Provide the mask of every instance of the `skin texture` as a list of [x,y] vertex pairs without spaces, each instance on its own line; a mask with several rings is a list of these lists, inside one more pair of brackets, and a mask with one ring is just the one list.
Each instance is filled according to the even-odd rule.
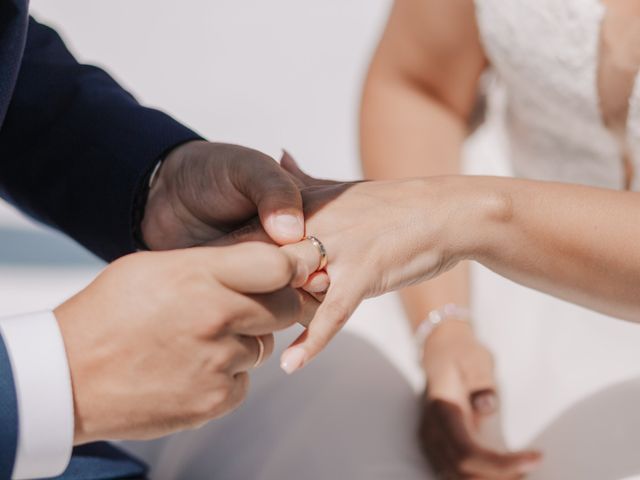
[[[312,218],[307,227],[327,244],[332,258],[328,270],[332,280],[324,302],[309,330],[296,344],[298,362],[291,362],[292,371],[310,361],[342,326],[361,299],[442,274],[465,258],[474,259],[517,281],[588,306],[629,319],[638,319],[640,309],[629,286],[638,281],[638,260],[633,252],[621,259],[621,251],[632,251],[632,239],[638,233],[624,224],[623,212],[636,211],[638,199],[593,189],[576,189],[566,185],[506,182],[501,179],[479,179],[472,183],[451,177],[437,179],[385,183],[306,186],[303,194]],[[259,153],[242,147],[191,141],[168,155],[149,197],[142,227],[145,242],[157,251],[199,245],[219,239],[257,214],[270,240],[283,245],[299,259],[295,271],[301,279],[318,264],[307,242],[295,246],[304,233],[299,186],[305,177],[283,175],[275,162]],[[83,321],[95,315],[95,305],[121,305],[120,317],[147,319],[138,302],[127,301],[127,290],[118,290],[130,278],[169,284],[166,300],[152,290],[144,294],[150,299],[155,320],[174,305],[164,303],[180,287],[171,281],[182,276],[192,264],[167,252],[179,267],[159,273],[136,255],[112,266],[89,288],[56,310],[70,355],[78,413],[77,438],[79,442],[108,437],[145,438],[198,423],[233,408],[230,382],[199,383],[199,387],[225,391],[203,411],[181,402],[173,408],[141,412],[130,402],[131,410],[120,412],[128,424],[104,425],[104,403],[95,400],[107,396],[94,377],[122,382],[122,396],[136,386],[127,384],[126,372],[106,363],[103,358],[119,358],[141,347],[140,364],[160,354],[149,344],[126,344],[126,339],[114,340],[115,331],[106,331],[99,341],[89,342]],[[471,1],[411,0],[397,3],[386,35],[389,52],[396,52],[399,63],[416,67],[399,72],[408,88],[399,89],[398,106],[416,100],[415,120],[449,121],[454,128],[436,128],[443,142],[406,142],[410,152],[456,159],[465,120],[471,110],[478,76],[486,62],[475,40],[475,27],[468,22]],[[235,267],[222,273],[226,289],[215,304],[220,316],[233,316],[234,309],[223,300],[246,289]],[[137,397],[156,407],[153,400],[176,401],[163,391],[151,389]],[[309,278],[306,289],[323,293],[329,282],[322,272]],[[183,293],[179,315],[191,315],[182,300],[190,297],[197,306],[198,283],[185,283],[195,291]],[[357,224],[373,208],[384,213],[370,225]],[[379,124],[373,128],[396,136],[402,124]],[[350,245],[332,231],[338,223],[354,242]],[[150,322],[136,337],[144,338],[160,329]],[[174,322],[166,322],[165,340],[175,339]],[[244,256],[254,266],[270,253]],[[420,241],[389,236],[392,231],[406,232]],[[423,306],[410,301],[408,309],[415,318]],[[436,395],[428,392],[425,411],[432,410]],[[410,121],[403,125],[421,125],[413,138],[427,130],[427,124]],[[465,272],[451,275],[451,285],[460,285]],[[422,212],[405,206],[420,202],[430,208]],[[445,168],[419,174],[427,175],[456,173]],[[459,398],[453,409],[475,404],[475,395],[467,404]],[[455,298],[465,298],[465,287],[456,286]],[[292,301],[280,299],[271,308],[278,310]],[[103,344],[112,348],[106,357],[99,357]],[[153,278],[142,277],[144,270],[155,271]],[[472,239],[462,230],[476,228]],[[447,281],[440,282],[446,292]]]
[[[257,335],[265,342],[267,357],[273,349],[272,332],[297,322],[306,324],[318,302],[308,295],[289,286],[299,287],[318,264],[318,252],[300,247],[295,259],[272,245],[252,245],[221,249],[207,248],[129,255],[111,265],[87,288],[55,310],[64,339],[73,380],[76,444],[110,438],[145,439],[196,426],[233,410],[245,396],[248,383],[247,371],[258,359]],[[296,183],[273,159],[253,150],[238,146],[195,141],[179,146],[167,156],[149,193],[142,228],[144,240],[155,251],[202,245],[242,226],[247,220],[258,215],[271,240],[281,244],[299,241],[304,233],[302,199]]]
[[221,248],[204,247],[172,252],[146,252],[124,257],[111,265],[89,286],[55,310],[65,342],[72,377],[75,406],[75,440],[77,444],[103,439],[149,439],[187,428],[193,428],[229,412],[241,403],[248,389],[248,370],[255,366],[259,353],[258,343],[254,337],[260,336],[265,344],[265,359],[273,352],[273,332],[287,327],[313,314],[317,303],[290,285],[300,281],[297,260],[272,245],[247,243],[243,245]]
[[[487,63],[478,34],[472,2],[465,1],[407,0],[395,4],[383,37],[372,61],[363,96],[361,119],[361,148],[364,171],[368,178],[383,179],[460,173],[460,150],[472,112],[480,73]],[[598,83],[603,121],[618,139],[626,166],[626,185],[637,174],[630,166],[626,141],[626,121],[629,95],[640,64],[640,51],[637,40],[640,30],[639,4],[634,0],[604,0],[607,9],[601,35]],[[493,379],[492,362],[475,362],[473,373],[464,369],[475,351],[485,349],[477,344],[461,352],[457,346],[470,343],[471,330],[445,323],[435,330],[453,330],[442,335],[450,344],[438,351],[448,363],[430,353],[431,344],[426,345],[424,366],[431,385],[442,383],[448,372],[458,369],[464,378]],[[450,302],[468,305],[468,274],[465,268],[459,267],[439,278],[401,291],[409,320],[415,326],[430,310]],[[426,452],[440,452],[440,445],[450,443],[456,429],[437,416],[441,409],[433,408],[436,395],[432,388],[425,392],[426,406],[422,431],[430,424],[429,435],[423,437]],[[433,455],[431,459],[450,475],[461,467],[459,459]],[[470,412],[469,396],[460,395],[448,401],[462,412]],[[496,463],[503,472],[510,466]],[[457,359],[446,352],[458,351]]]
[[[474,259],[511,279],[548,293],[608,314],[635,321],[640,320],[640,308],[636,286],[640,278],[640,258],[633,241],[640,233],[636,222],[630,222],[640,211],[638,194],[564,184],[495,178],[468,178],[450,176],[425,178],[421,188],[416,181],[320,186],[310,188],[302,193],[308,213],[307,229],[323,241],[330,254],[328,272],[332,282],[324,301],[307,333],[282,357],[294,365],[291,371],[302,366],[315,356],[341,327],[362,298],[440,275],[462,259]],[[422,117],[428,125],[430,119],[424,112],[463,122],[472,110],[468,90],[453,88],[466,78],[450,74],[461,70],[438,64],[439,69],[449,71],[448,84],[423,62],[430,52],[422,45],[418,56],[421,60],[415,70],[397,72],[413,89],[405,95],[416,95],[415,84],[422,90]],[[429,13],[452,32],[470,31],[474,28],[455,28],[457,15],[446,15],[455,5],[461,8],[470,2],[412,2],[397,2],[392,18],[402,13],[411,39],[422,38],[410,25],[417,25],[420,13]],[[430,149],[402,137],[394,144],[405,158],[410,155],[409,146],[429,159],[432,151],[455,152],[459,145]],[[363,127],[363,134],[386,139],[383,130],[392,138],[404,126],[389,127],[389,113],[383,127]],[[443,34],[448,43],[439,38],[426,41],[436,52],[454,52],[459,35],[452,39]],[[477,86],[477,78],[485,63],[484,57],[469,60],[472,78],[466,77],[469,86]],[[388,57],[402,58],[410,49],[397,47]],[[396,164],[398,155],[392,150],[385,154]],[[382,70],[381,77],[389,81],[394,75]],[[475,51],[471,42],[462,51]],[[390,104],[380,111],[393,111]],[[416,71],[426,71],[423,77],[417,76]],[[374,143],[372,150],[385,148]]]
[[429,382],[423,398],[424,406],[419,428],[419,438],[425,454],[435,471],[445,478],[484,478],[517,479],[536,468],[541,454],[534,452],[524,452],[510,453],[498,451],[483,445],[482,426],[498,413],[497,385],[493,373],[493,359],[491,353],[479,343],[465,321],[449,320],[433,331],[425,343],[423,363]]
[[[360,121],[360,138],[362,165],[367,178],[380,180],[457,174],[461,173],[461,151],[476,104],[479,77],[488,63],[481,45],[472,1],[425,1],[405,0],[394,3],[386,29],[372,60],[363,91]],[[423,449],[432,466],[446,478],[463,477],[465,461],[474,461],[482,467],[472,471],[477,478],[493,478],[496,473],[530,468],[532,464],[506,452],[480,446],[477,431],[485,420],[500,415],[492,355],[474,336],[469,323],[447,321],[436,328],[424,348],[423,365],[429,386],[423,394],[424,407],[419,436]],[[400,293],[408,320],[414,328],[433,310],[449,303],[469,305],[469,264],[463,262],[434,280],[403,289]],[[444,454],[443,448],[450,445],[456,455]],[[477,408],[472,399],[486,407]]]
[[147,245],[153,250],[164,250],[201,245],[227,234],[258,214],[264,228],[274,242],[284,244],[300,241],[304,233],[304,222],[301,196],[295,182],[283,172],[277,162],[263,153],[241,146],[194,141],[176,148],[166,157],[148,197],[142,227],[143,237]]
[[624,181],[625,188],[629,189],[637,173],[631,160],[627,135],[627,119],[629,111],[629,99],[632,93],[640,64],[640,3],[634,0],[604,0],[603,3],[608,7],[603,20],[600,34],[599,55],[599,61],[597,73],[597,84],[600,101],[600,108],[603,122],[610,130],[619,144],[625,176]]
[[332,281],[326,296],[299,347],[305,350],[305,362],[314,357],[340,329],[361,300],[433,278],[447,271],[464,259],[475,260],[514,281],[606,314],[633,321],[640,321],[640,298],[637,294],[637,285],[640,280],[640,252],[634,247],[640,231],[640,224],[627,220],[640,214],[640,194],[567,184],[496,177],[449,176],[395,181],[376,181],[303,189],[308,229],[321,239],[329,252],[328,274]]

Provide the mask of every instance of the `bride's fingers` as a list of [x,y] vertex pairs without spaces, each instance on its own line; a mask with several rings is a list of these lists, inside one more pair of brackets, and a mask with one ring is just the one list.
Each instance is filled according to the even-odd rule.
[[286,373],[291,374],[305,365],[324,349],[331,340],[341,329],[365,296],[355,281],[333,283],[330,287],[325,299],[318,309],[307,329],[289,348],[284,351],[281,357],[281,367]]
[[341,183],[331,180],[321,179],[315,178],[309,175],[302,170],[292,156],[285,150],[283,150],[283,154],[280,163],[281,167],[293,177],[295,183],[306,187],[315,186],[331,185]]
[[302,288],[306,291],[312,294],[321,294],[327,292],[330,285],[330,280],[328,275],[326,271],[319,271],[312,274],[308,279],[306,283]]
[[290,155],[288,151],[284,150],[280,162],[281,167],[291,175],[296,183],[300,186],[308,186],[313,185],[314,179],[301,170],[294,158]]
[[309,278],[306,284],[302,286],[302,289],[310,295],[314,297],[318,302],[323,302],[326,296],[326,293],[330,285],[330,280],[328,275],[326,271],[320,271],[312,274]]
[[301,189],[308,186],[307,181],[298,173],[302,173],[294,159],[290,155],[285,149],[283,152],[280,162],[281,167],[284,169],[297,186]]

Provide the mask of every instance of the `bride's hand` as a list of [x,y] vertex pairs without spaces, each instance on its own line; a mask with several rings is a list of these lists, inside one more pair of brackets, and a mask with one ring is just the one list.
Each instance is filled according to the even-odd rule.
[[[498,420],[499,410],[493,358],[491,353],[477,340],[468,324],[458,320],[448,320],[435,328],[425,343],[423,363],[428,382],[420,424],[419,437],[423,451],[437,474],[446,479],[471,478],[482,478],[503,479],[521,478],[535,469],[540,463],[541,455],[534,451],[508,452],[503,448],[488,447],[485,428]],[[497,438],[494,443],[503,443]]]
[[[295,176],[302,191],[306,222],[306,233],[319,239],[327,250],[328,262],[326,269],[330,282],[325,298],[307,329],[282,355],[283,368],[290,373],[306,364],[321,351],[342,327],[362,300],[432,278],[451,268],[460,260],[467,257],[475,245],[476,223],[487,214],[494,215],[492,208],[476,208],[482,204],[490,204],[490,196],[471,190],[463,177],[439,177],[379,182],[339,183],[313,179],[300,171],[290,157],[285,156],[281,165]],[[317,252],[308,240],[282,247],[306,259],[311,270],[316,269],[318,260]],[[256,240],[257,223],[232,234],[228,241]]]
[[[323,302],[308,328],[301,336],[282,356],[283,369],[292,372],[304,365],[320,352],[342,327],[362,300],[404,287],[436,276],[451,268],[466,255],[467,239],[461,232],[468,229],[472,232],[474,220],[471,205],[477,198],[465,189],[465,184],[455,177],[446,177],[380,182],[314,184],[313,179],[294,169],[297,178],[303,178],[306,187],[302,190],[306,220],[306,234],[315,236],[323,243],[328,255],[327,273],[331,281]],[[309,249],[304,243],[283,247],[295,253],[296,249]],[[290,162],[283,162],[284,167],[291,170]]]

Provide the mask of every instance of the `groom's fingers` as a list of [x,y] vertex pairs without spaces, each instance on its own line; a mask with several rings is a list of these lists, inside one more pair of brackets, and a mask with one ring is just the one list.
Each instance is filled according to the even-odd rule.
[[353,281],[332,283],[324,300],[320,305],[313,319],[306,330],[281,356],[281,367],[287,373],[291,374],[305,365],[324,349],[331,340],[342,328],[364,297],[361,290],[357,288],[358,282],[354,279]]
[[290,285],[294,279],[308,276],[309,272],[303,264],[295,257],[286,253],[276,246],[258,242],[251,242],[232,246],[220,248],[202,247],[185,250],[184,255],[193,256],[196,263],[207,267],[219,282],[231,290],[241,293],[252,294],[268,293],[276,291]]
[[237,184],[239,190],[256,205],[261,223],[267,233],[274,241],[280,245],[298,241],[304,236],[304,224],[303,205],[299,187],[281,166],[275,161],[261,162],[258,166],[254,163],[246,163],[241,167]]
[[340,183],[332,180],[321,179],[315,178],[309,175],[302,170],[292,156],[285,150],[283,153],[280,163],[283,169],[290,173],[297,185],[305,187],[315,186],[330,185]]
[[310,276],[317,271],[321,264],[320,251],[311,241],[305,239],[303,241],[288,245],[282,247],[282,250],[289,255],[296,259],[307,269],[308,273],[306,277],[297,279],[293,286],[297,288],[302,287],[306,284]]
[[[306,285],[310,277],[318,268],[320,264],[320,254],[317,248],[309,241],[305,239],[299,242],[281,247],[282,252],[294,260],[297,265],[297,271],[293,278],[292,286],[296,288],[302,287]],[[247,242],[262,242],[271,243],[267,234],[256,222],[252,222],[232,232],[223,237],[207,243],[206,246],[212,246],[219,247],[240,244]],[[321,279],[314,282],[315,287],[321,286],[321,282],[327,284],[323,289],[314,291],[305,287],[305,290],[311,293],[316,293],[326,291],[328,287],[328,281]]]

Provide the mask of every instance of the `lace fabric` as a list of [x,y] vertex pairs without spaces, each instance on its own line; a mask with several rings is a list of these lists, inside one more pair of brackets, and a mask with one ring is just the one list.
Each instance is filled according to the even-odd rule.
[[[477,20],[486,53],[506,92],[507,102],[504,120],[508,136],[513,171],[518,176],[541,180],[559,181],[620,189],[624,187],[625,176],[620,145],[603,123],[599,105],[597,82],[600,31],[606,8],[599,0],[513,0],[506,2],[499,0],[475,0]],[[632,160],[636,171],[640,171],[640,83],[638,78],[631,98],[627,128]],[[640,179],[636,177],[631,187],[636,190],[640,189]]]

